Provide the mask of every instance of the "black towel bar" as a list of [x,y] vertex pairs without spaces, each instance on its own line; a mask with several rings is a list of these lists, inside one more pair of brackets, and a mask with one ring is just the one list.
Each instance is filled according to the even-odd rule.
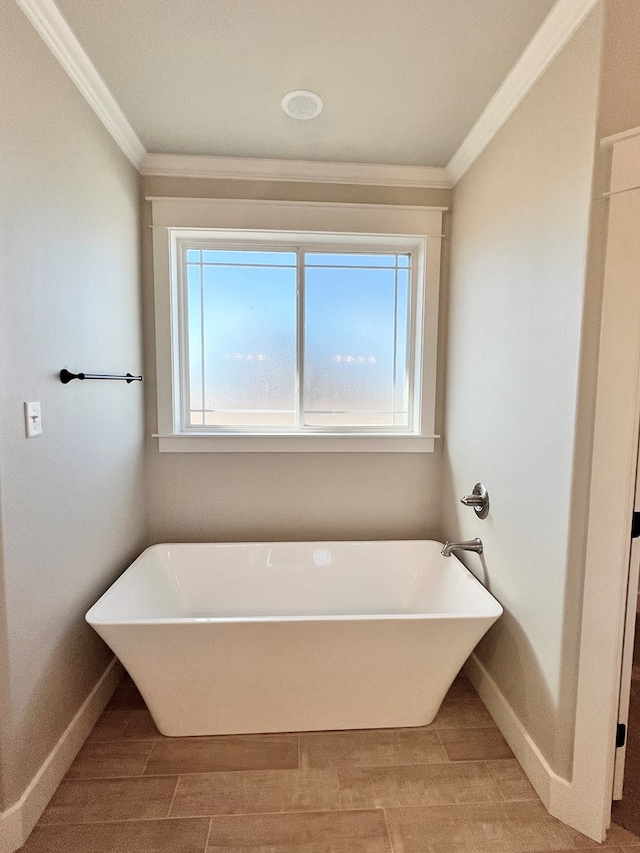
[[98,380],[119,380],[126,381],[128,384],[134,381],[142,381],[143,377],[141,376],[135,376],[129,373],[125,375],[106,375],[90,374],[82,372],[75,374],[70,372],[66,369],[62,369],[60,372],[60,380],[64,385],[74,379],[85,380],[85,379]]

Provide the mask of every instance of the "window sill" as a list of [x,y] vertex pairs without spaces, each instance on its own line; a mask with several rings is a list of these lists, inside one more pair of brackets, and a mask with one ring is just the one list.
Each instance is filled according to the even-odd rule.
[[256,452],[305,453],[366,453],[373,452],[396,453],[430,453],[434,451],[434,441],[441,436],[396,435],[355,436],[339,435],[233,435],[219,436],[201,434],[197,435],[156,435],[152,436],[159,439],[159,451],[178,453],[226,452],[249,453]]

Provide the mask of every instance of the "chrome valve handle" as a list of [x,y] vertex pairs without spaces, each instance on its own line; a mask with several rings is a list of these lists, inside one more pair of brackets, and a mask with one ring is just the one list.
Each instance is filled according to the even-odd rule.
[[477,483],[474,487],[471,495],[466,495],[461,498],[461,502],[466,506],[472,506],[478,518],[482,519],[486,518],[489,512],[489,496],[486,487],[481,483]]

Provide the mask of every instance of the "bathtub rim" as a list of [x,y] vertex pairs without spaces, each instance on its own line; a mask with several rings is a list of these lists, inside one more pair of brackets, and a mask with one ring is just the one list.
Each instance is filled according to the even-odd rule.
[[238,616],[182,616],[134,618],[96,618],[94,613],[107,597],[111,597],[120,586],[127,582],[127,575],[146,554],[155,550],[180,546],[269,546],[274,544],[320,546],[346,544],[367,545],[415,543],[429,543],[442,547],[444,543],[432,539],[370,540],[277,540],[208,542],[168,542],[156,543],[144,549],[122,572],[85,613],[85,621],[92,626],[119,626],[126,627],[160,625],[187,625],[295,623],[305,622],[338,622],[405,621],[490,619],[494,623],[504,612],[504,608],[498,600],[472,572],[453,554],[446,558],[455,562],[471,579],[480,594],[492,607],[481,613],[466,613],[446,612],[442,613],[424,612],[415,613],[317,614],[296,615],[286,614],[263,616],[256,615]]

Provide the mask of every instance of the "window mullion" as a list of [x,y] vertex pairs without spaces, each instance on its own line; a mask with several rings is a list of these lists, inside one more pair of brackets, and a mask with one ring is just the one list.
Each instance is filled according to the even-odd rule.
[[206,423],[206,354],[205,331],[205,310],[204,287],[204,269],[202,261],[202,255],[201,253],[199,270],[200,274],[200,311],[201,327],[200,331],[201,337],[201,371],[202,393],[201,397],[202,411],[202,419],[203,427]]
[[190,423],[190,404],[191,384],[188,367],[189,349],[188,293],[188,268],[186,258],[186,250],[183,248],[179,256],[178,281],[178,298],[180,303],[179,314],[180,321],[178,333],[178,350],[180,354],[179,370],[180,378],[180,410],[179,414],[181,427]]
[[392,418],[393,426],[397,425],[397,391],[396,387],[397,381],[397,348],[398,344],[397,337],[398,313],[398,257],[396,254],[395,259],[394,282],[394,305],[393,328],[393,342],[392,383]]
[[416,357],[422,360],[422,343],[417,340],[418,330],[423,335],[423,319],[418,313],[423,310],[423,289],[417,285],[418,265],[412,253],[410,263],[410,270],[408,278],[408,303],[410,307],[405,368],[405,396],[407,403],[409,422],[415,429],[417,415],[420,409],[420,401],[415,399],[415,395],[418,388],[416,381],[417,374],[420,374],[420,368],[416,361]]
[[304,263],[305,251],[298,247],[297,254],[297,366],[296,370],[297,394],[296,430],[300,431],[303,427],[304,385],[304,340],[305,312]]

